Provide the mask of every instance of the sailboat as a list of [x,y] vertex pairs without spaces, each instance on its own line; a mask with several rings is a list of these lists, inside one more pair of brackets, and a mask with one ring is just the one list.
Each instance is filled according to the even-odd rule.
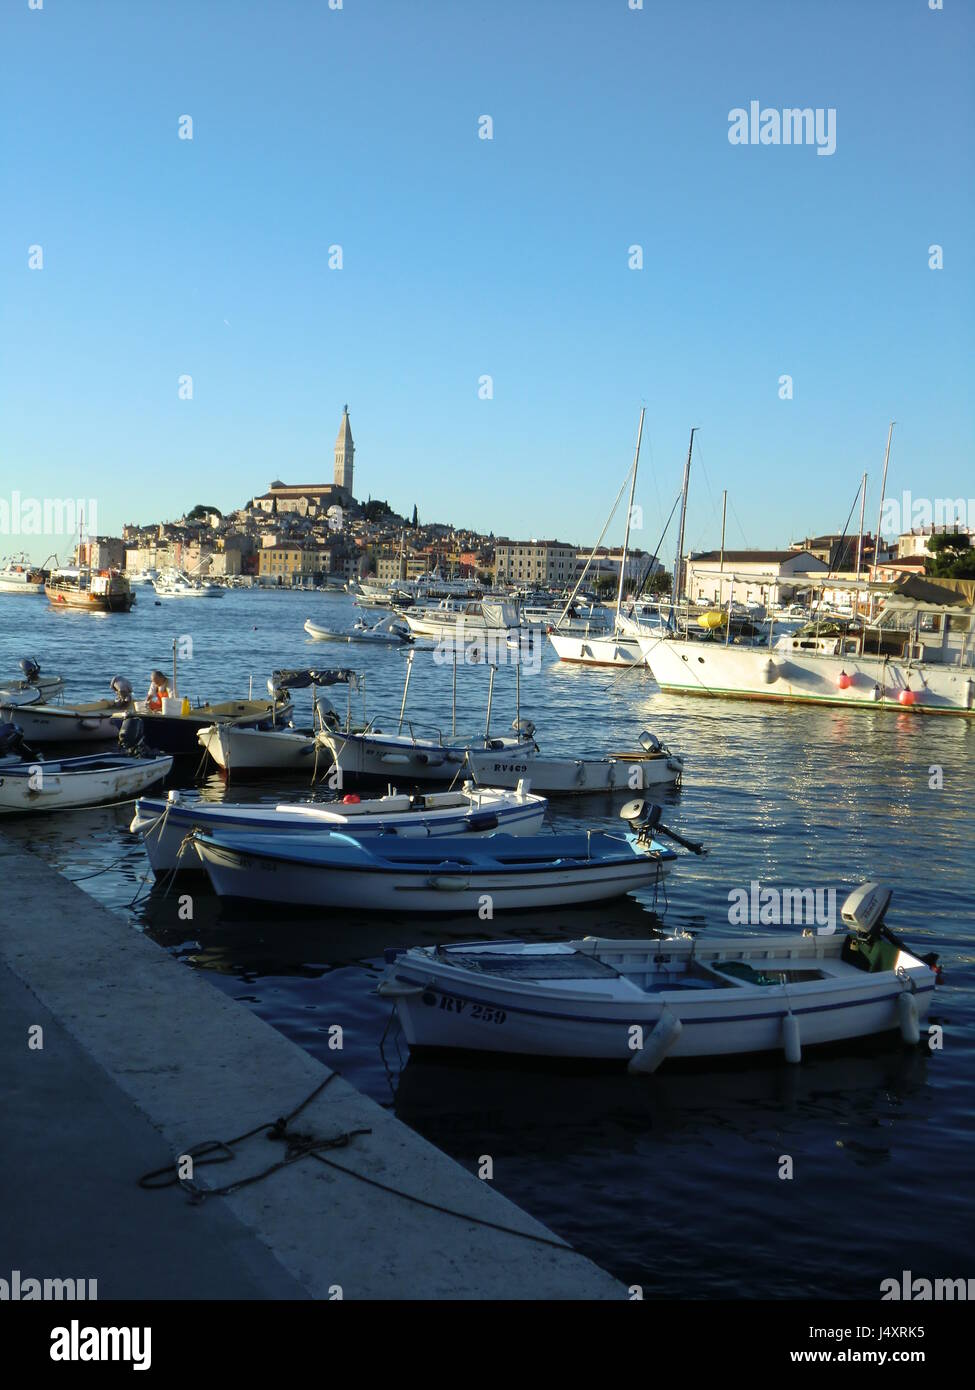
[[635,454],[630,476],[630,491],[620,568],[619,582],[612,628],[586,627],[580,632],[576,622],[570,630],[562,630],[562,624],[572,609],[573,602],[618,505],[625,481],[618,494],[602,532],[571,595],[554,627],[547,634],[559,660],[581,664],[605,666],[635,666],[643,663],[643,655],[637,638],[622,631],[620,613],[625,579],[630,530],[645,411],[643,407],[640,416]]

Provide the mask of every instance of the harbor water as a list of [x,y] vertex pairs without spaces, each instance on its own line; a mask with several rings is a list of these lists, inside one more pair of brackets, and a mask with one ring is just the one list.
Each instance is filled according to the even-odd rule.
[[[975,1038],[975,824],[970,773],[975,727],[965,719],[664,696],[645,671],[585,669],[559,664],[544,643],[522,665],[520,713],[534,721],[542,754],[578,756],[632,748],[645,728],[685,757],[684,786],[664,796],[665,823],[708,846],[706,858],[683,857],[663,897],[648,892],[594,909],[479,919],[410,920],[229,906],[194,884],[189,918],[181,891],[153,888],[140,840],[128,832],[131,805],[5,820],[1,827],[120,915],[119,931],[139,930],[325,1062],[474,1172],[490,1157],[498,1189],[647,1298],[878,1297],[883,1279],[968,1277],[973,1233],[970,1154],[975,1108],[970,1082]],[[686,930],[714,935],[781,928],[729,926],[729,894],[751,887],[837,889],[837,900],[868,878],[894,888],[888,924],[921,952],[939,951],[945,972],[928,1021],[942,1028],[941,1047],[909,1049],[889,1039],[808,1056],[798,1068],[775,1058],[669,1071],[645,1079],[562,1066],[412,1060],[376,989],[384,947],[484,937],[631,936]],[[359,612],[345,595],[230,590],[222,599],[160,601],[145,587],[130,615],[57,612],[42,598],[0,597],[0,684],[27,655],[68,679],[65,699],[105,698],[117,673],[144,695],[151,668],[171,669],[173,640],[180,639],[179,688],[193,700],[263,695],[272,668],[346,666],[366,674],[352,708],[390,729],[398,718],[406,661],[404,650],[308,640],[304,620],[348,628]],[[451,732],[451,669],[419,649],[414,662],[406,718]],[[170,782],[216,799],[284,801],[309,795],[307,782],[294,778],[230,783],[189,764]],[[458,730],[483,733],[489,674],[471,664],[457,672]],[[618,826],[619,797],[556,803],[549,818],[558,829]],[[515,669],[503,664],[496,677],[491,731],[506,732],[515,716]],[[295,693],[295,722],[310,722],[310,692]],[[333,702],[345,714],[345,687]]]

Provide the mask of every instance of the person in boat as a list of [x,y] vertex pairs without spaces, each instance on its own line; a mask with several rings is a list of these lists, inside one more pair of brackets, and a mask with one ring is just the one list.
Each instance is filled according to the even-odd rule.
[[150,674],[150,683],[147,694],[146,701],[147,709],[154,711],[162,711],[162,700],[170,696],[170,692],[166,675],[162,672],[154,669]]
[[121,707],[126,707],[132,703],[133,688],[130,682],[124,677],[116,675],[112,680],[110,687],[115,695],[115,703]]

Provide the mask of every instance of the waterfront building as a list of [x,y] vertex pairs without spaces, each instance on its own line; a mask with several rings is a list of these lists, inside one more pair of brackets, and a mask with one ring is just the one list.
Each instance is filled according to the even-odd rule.
[[693,603],[724,605],[733,597],[736,602],[765,604],[787,602],[802,590],[812,587],[818,577],[830,574],[830,565],[806,550],[775,550],[710,551],[689,555],[685,561],[684,595]]
[[564,587],[574,581],[576,572],[577,547],[557,540],[546,541],[532,540],[516,541],[501,539],[495,543],[494,583],[513,583],[523,585]]

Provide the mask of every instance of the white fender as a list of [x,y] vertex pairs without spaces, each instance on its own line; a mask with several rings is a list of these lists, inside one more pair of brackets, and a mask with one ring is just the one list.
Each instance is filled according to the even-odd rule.
[[652,1074],[658,1067],[676,1044],[683,1030],[682,1022],[670,1008],[665,1005],[657,1022],[642,1048],[632,1056],[628,1064],[628,1071],[637,1074]]
[[898,1015],[901,1036],[905,1042],[914,1045],[919,1042],[920,1032],[917,1005],[913,994],[906,991],[899,996],[897,1003]]
[[799,1022],[795,1015],[790,1012],[784,1017],[782,1029],[784,1053],[786,1061],[793,1064],[801,1063],[801,1044]]

